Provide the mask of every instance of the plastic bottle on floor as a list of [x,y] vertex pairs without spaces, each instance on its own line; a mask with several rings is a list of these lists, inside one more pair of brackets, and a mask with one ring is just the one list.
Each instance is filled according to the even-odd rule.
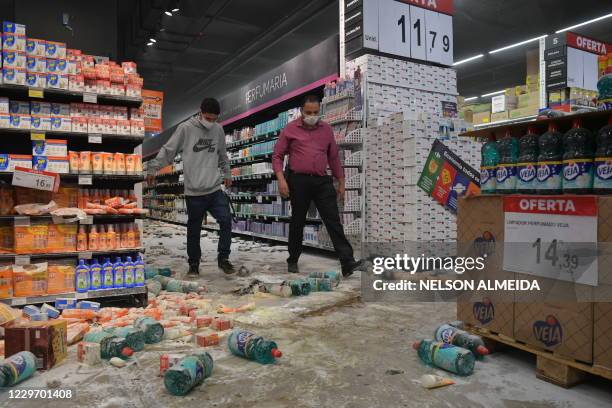
[[101,273],[102,267],[98,262],[96,258],[94,258],[90,266],[90,290],[97,290],[102,288],[102,271]]
[[312,272],[309,274],[309,278],[324,279],[329,279],[333,281],[336,285],[340,283],[342,276],[340,272],[338,271],[329,271],[325,272]]
[[102,265],[102,288],[106,289],[113,288],[114,284],[113,265],[109,258],[107,257]]
[[291,287],[293,296],[304,296],[308,295],[311,291],[312,287],[311,289],[310,283],[306,280],[302,279],[295,279],[297,280],[292,280],[288,282],[289,286]]
[[548,130],[538,138],[538,143],[539,149],[537,173],[537,186],[536,193],[542,195],[553,195],[562,193],[562,175],[563,153],[563,143],[562,141],[563,135],[557,131],[557,125],[554,123],[549,123]]
[[128,358],[133,354],[133,350],[127,345],[126,339],[104,331],[99,331],[97,332],[90,332],[84,335],[84,342],[100,343],[100,348],[101,358],[107,360],[111,359],[113,357],[118,357],[124,359]]
[[473,371],[475,363],[475,357],[471,351],[460,347],[428,339],[413,343],[413,347],[418,353],[421,360],[427,364],[432,365],[456,374],[463,375],[470,375]]
[[538,143],[539,136],[535,133],[535,128],[529,126],[527,133],[520,138],[519,143],[519,154],[517,166],[517,192],[520,194],[535,194],[536,190],[537,180]]
[[311,291],[316,292],[328,292],[333,290],[332,280],[323,278],[322,279],[316,278],[309,278],[306,280],[310,283]]
[[594,194],[612,194],[612,115],[609,120],[608,125],[601,128],[596,137],[596,149],[594,165]]
[[144,261],[143,261],[141,256],[138,256],[135,262],[134,263],[134,285],[137,287],[141,287],[145,285],[145,266]]
[[207,378],[211,376],[213,369],[213,359],[209,353],[203,352],[190,355],[182,359],[175,365],[166,370],[164,374],[164,385],[169,393],[176,396],[183,396],[187,394],[196,386],[200,384]]
[[291,287],[285,282],[281,283],[273,284],[267,284],[265,285],[266,289],[267,292],[274,295],[282,297],[289,297],[293,296],[293,293]]
[[36,370],[36,358],[33,353],[26,351],[21,351],[7,358],[0,362],[0,387],[9,387],[17,384],[33,375]]
[[164,328],[159,322],[152,318],[147,316],[137,318],[134,322],[134,328],[138,329],[144,332],[145,340],[147,344],[159,343],[162,339],[164,334]]
[[132,327],[110,327],[103,330],[106,332],[118,336],[116,337],[124,338],[128,347],[137,352],[143,350],[145,345],[145,336],[143,331]]
[[228,348],[234,355],[258,362],[262,364],[267,364],[274,363],[276,359],[281,357],[282,355],[275,342],[266,340],[262,337],[247,331],[235,330],[230,335],[228,338]]
[[128,288],[133,288],[134,286],[134,278],[135,266],[133,262],[132,263],[132,258],[128,256],[125,263],[124,262],[125,287]]
[[579,119],[574,119],[572,128],[564,134],[563,139],[564,154],[563,157],[563,181],[562,186],[564,194],[588,194],[592,192],[593,182],[593,171],[594,141],[592,133],[587,129],[582,127],[582,121]]
[[481,337],[469,333],[449,324],[444,324],[435,329],[435,340],[451,344],[468,349],[476,355],[484,356],[488,354],[489,352],[484,343]]
[[79,264],[77,266],[75,270],[75,285],[77,293],[84,293],[88,291],[90,287],[90,270],[89,266],[85,262],[85,260],[79,260]]
[[121,288],[125,287],[125,281],[124,266],[122,261],[120,257],[116,257],[115,263],[113,265],[113,288]]
[[499,160],[498,143],[497,145],[495,133],[491,133],[486,143],[484,143],[481,149],[481,166],[480,185],[482,194],[496,194],[496,173]]

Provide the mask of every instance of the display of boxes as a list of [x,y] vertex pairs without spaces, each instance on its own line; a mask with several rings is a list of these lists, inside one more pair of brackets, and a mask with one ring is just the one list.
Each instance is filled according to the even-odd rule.
[[26,72],[24,69],[6,68],[2,68],[2,83],[6,84],[21,85],[25,85],[26,76]]
[[29,87],[38,88],[42,88],[46,87],[46,82],[47,78],[46,74],[42,73],[32,72],[27,72],[26,75],[26,81],[25,85]]
[[25,36],[12,33],[2,33],[2,49],[5,50],[18,51],[25,52],[26,44],[26,40]]
[[10,128],[21,129],[30,129],[31,127],[31,117],[28,115],[17,115],[11,114],[10,117]]
[[60,131],[71,131],[72,127],[72,121],[70,117],[51,117],[51,130]]
[[48,58],[66,58],[66,45],[65,43],[50,41],[46,41],[45,52],[45,56]]
[[31,101],[30,104],[30,114],[33,116],[37,115],[46,116],[50,116],[51,114],[51,105],[49,102]]
[[88,119],[83,117],[72,117],[72,132],[88,133]]
[[30,38],[26,38],[26,52],[28,56],[45,57],[46,45],[46,41],[44,40]]
[[51,118],[48,116],[31,116],[31,129],[34,130],[42,131],[51,130]]
[[81,75],[69,75],[69,90],[74,91],[81,92],[85,91],[85,81],[83,76]]
[[32,168],[32,155],[27,155],[9,154],[8,156],[9,160],[8,165],[6,171],[10,172],[14,172],[15,167]]
[[26,69],[26,56],[25,52],[6,50],[2,50],[2,66],[7,68],[11,68]]
[[24,115],[29,115],[30,113],[30,103],[26,101],[20,101],[10,100],[9,103],[9,111],[11,114]]
[[32,155],[47,156],[59,156],[63,157],[68,155],[67,144],[67,140],[48,139],[44,140],[40,140],[32,141],[33,146],[32,151]]
[[68,89],[68,75],[62,74],[52,73],[48,73],[47,76],[47,88],[64,89]]
[[70,104],[60,103],[51,103],[50,106],[50,115],[52,116],[69,117],[70,115]]
[[36,359],[37,368],[47,370],[52,368],[64,360],[67,355],[67,324],[65,320],[57,320],[39,322],[21,322],[5,328],[5,354],[10,356],[21,351],[30,351],[35,355]]

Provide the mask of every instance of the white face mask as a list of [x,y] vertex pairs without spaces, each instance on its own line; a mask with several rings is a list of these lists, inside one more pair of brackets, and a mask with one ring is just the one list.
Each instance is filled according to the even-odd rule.
[[314,126],[319,122],[320,118],[319,116],[313,115],[303,115],[303,121],[306,125],[310,126]]
[[214,124],[215,123],[207,120],[202,116],[200,116],[200,121],[203,126],[207,129],[211,129]]

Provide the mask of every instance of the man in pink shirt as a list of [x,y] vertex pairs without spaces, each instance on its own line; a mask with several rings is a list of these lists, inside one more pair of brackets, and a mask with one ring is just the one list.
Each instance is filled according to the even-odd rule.
[[[288,264],[288,272],[298,273],[297,262],[302,251],[303,231],[307,213],[313,200],[329,234],[342,266],[342,272],[345,277],[350,275],[362,266],[361,262],[354,259],[353,250],[344,233],[338,212],[337,198],[343,199],[345,188],[345,179],[331,125],[320,121],[320,102],[318,96],[310,95],[304,99],[301,110],[301,117],[291,122],[284,128],[274,149],[272,158],[273,168],[278,181],[279,191],[283,198],[290,198],[292,213],[290,225],[288,249],[289,253]],[[327,174],[328,166],[338,182],[338,190],[334,189],[332,177]],[[285,155],[289,155],[287,178],[283,170],[283,163]]]

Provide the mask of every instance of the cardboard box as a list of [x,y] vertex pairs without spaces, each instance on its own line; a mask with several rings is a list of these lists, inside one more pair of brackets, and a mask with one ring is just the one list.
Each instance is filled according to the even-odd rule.
[[515,119],[530,116],[537,115],[540,109],[536,106],[532,106],[534,107],[521,108],[513,110],[512,109],[509,113],[510,119]]
[[26,38],[26,53],[30,56],[45,57],[46,41],[44,40],[30,38]]
[[26,56],[25,52],[18,51],[4,50],[2,52],[2,66],[8,68],[26,69]]
[[594,332],[593,355],[593,364],[611,369],[612,369],[612,302],[606,303],[594,303]]
[[491,121],[492,123],[500,121],[509,119],[509,111],[505,111],[491,114]]
[[26,71],[22,69],[6,68],[2,68],[2,83],[7,84],[21,85],[25,85],[26,79]]
[[479,113],[474,113],[473,116],[473,124],[491,123],[491,113],[489,112],[481,112]]
[[67,324],[65,320],[50,320],[52,321],[31,322],[19,323],[5,329],[5,354],[10,356],[21,351],[30,351],[35,355],[36,359],[37,368],[47,370],[52,368],[64,360],[67,355]]

